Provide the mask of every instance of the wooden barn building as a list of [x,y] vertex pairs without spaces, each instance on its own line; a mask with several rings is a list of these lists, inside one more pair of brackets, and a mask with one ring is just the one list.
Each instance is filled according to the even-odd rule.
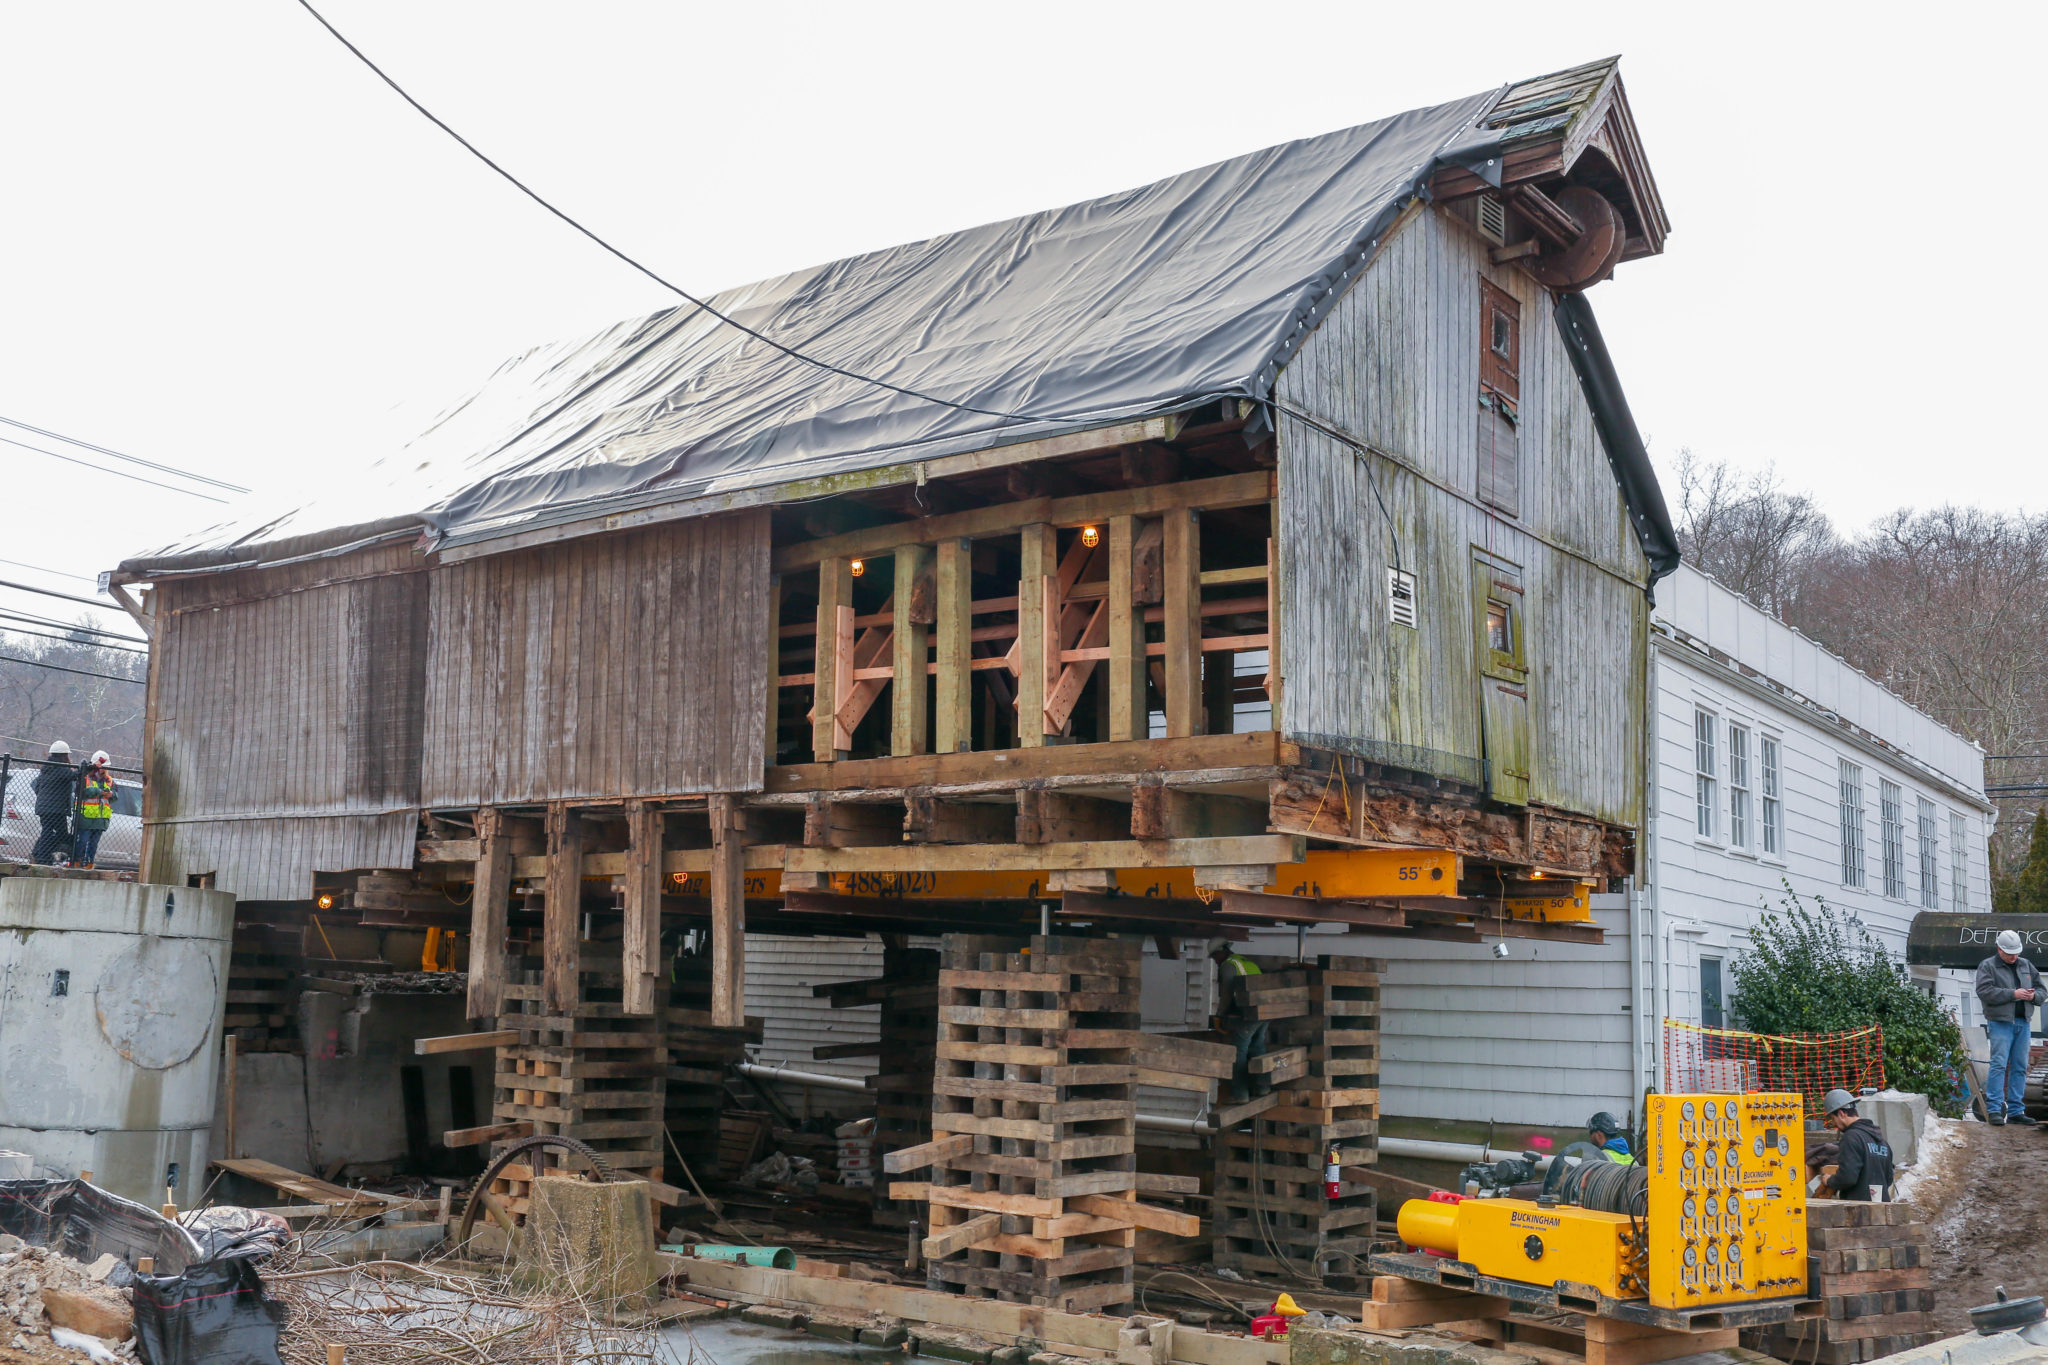
[[[891,984],[845,994],[922,1002],[923,1036],[884,1036],[878,1086],[908,1091],[926,1174],[896,1193],[929,1201],[932,1231],[1047,1212],[1007,1159],[1053,1161],[1064,1119],[1029,1117],[1043,1098],[1106,1114],[1130,1092],[1117,1066],[1168,1075],[1174,1043],[1139,1040],[1114,988],[1131,938],[1238,939],[1253,925],[1343,924],[1374,938],[1595,937],[1586,897],[1634,874],[1643,790],[1650,588],[1677,560],[1662,500],[1582,290],[1663,247],[1668,224],[1613,60],[1228,160],[1126,192],[800,271],[531,352],[335,499],[128,560],[112,576],[151,636],[145,878],[233,891],[247,923],[418,926],[462,936],[470,1016],[501,1037],[489,1138],[535,1129],[587,1136],[623,1166],[679,1185],[663,1136],[700,1140],[676,1101],[745,1043],[745,933],[886,936]],[[1300,1093],[1334,1097],[1299,1142],[1372,1162],[1371,960],[1309,962],[1305,1017],[1354,1046],[1305,1043]],[[940,1245],[934,1275],[955,1288],[1085,1306],[1116,1302],[1114,1257],[1013,1226]],[[1110,1250],[1148,1218],[1116,1197],[1178,1188],[1132,1175],[1128,1129],[1088,1131],[1090,1235]],[[946,934],[945,961],[910,938]]]

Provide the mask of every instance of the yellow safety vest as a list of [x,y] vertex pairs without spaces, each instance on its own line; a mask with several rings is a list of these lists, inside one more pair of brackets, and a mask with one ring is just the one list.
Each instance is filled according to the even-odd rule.
[[1255,962],[1241,955],[1232,954],[1225,961],[1225,966],[1234,966],[1241,976],[1245,976],[1262,974],[1262,970]]
[[84,787],[77,809],[80,820],[110,821],[112,813],[113,782],[110,777],[95,777],[88,775],[84,780]]

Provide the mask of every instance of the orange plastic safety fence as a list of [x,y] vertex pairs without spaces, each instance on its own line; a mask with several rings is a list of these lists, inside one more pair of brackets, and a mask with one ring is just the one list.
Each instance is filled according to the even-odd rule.
[[1854,1094],[1862,1087],[1885,1087],[1882,1032],[1879,1026],[1839,1033],[1772,1035],[1710,1028],[1666,1018],[1663,1029],[1665,1089],[1670,1093],[1797,1092],[1803,1096],[1808,1115],[1819,1117],[1822,1098],[1829,1089],[1840,1088]]

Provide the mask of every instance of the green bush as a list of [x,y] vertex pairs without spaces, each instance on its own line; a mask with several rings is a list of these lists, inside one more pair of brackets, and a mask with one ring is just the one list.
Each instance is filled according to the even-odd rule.
[[1910,980],[1903,965],[1859,923],[1847,923],[1825,899],[1815,896],[1810,906],[1788,887],[1778,910],[1765,909],[1751,932],[1749,948],[1732,965],[1733,1014],[1744,1029],[1769,1034],[1849,1031],[1877,1024],[1882,1028],[1887,1083],[1903,1091],[1925,1093],[1940,1115],[1960,1116],[1965,1097],[1960,1080],[1965,1064],[1958,1021],[1948,1009]]

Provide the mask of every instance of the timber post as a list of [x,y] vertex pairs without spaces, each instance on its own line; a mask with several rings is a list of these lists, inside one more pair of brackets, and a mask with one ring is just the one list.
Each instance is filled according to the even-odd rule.
[[503,1011],[503,992],[508,979],[508,899],[510,888],[511,857],[501,811],[485,806],[476,810],[474,827],[478,842],[472,894],[467,1014],[470,1019],[492,1019]]
[[665,814],[660,807],[636,800],[627,807],[628,844],[624,877],[624,917],[622,951],[623,1009],[627,1015],[651,1015],[655,1013],[660,951],[660,902]]
[[552,803],[547,810],[546,880],[544,898],[544,999],[549,1012],[562,1015],[570,1014],[579,1002],[579,979],[581,951],[581,900],[584,833],[580,816],[565,803]]
[[745,1026],[745,917],[744,888],[745,813],[733,796],[715,793],[708,801],[713,845],[709,881],[712,951],[711,1012],[713,1027],[738,1029]]

